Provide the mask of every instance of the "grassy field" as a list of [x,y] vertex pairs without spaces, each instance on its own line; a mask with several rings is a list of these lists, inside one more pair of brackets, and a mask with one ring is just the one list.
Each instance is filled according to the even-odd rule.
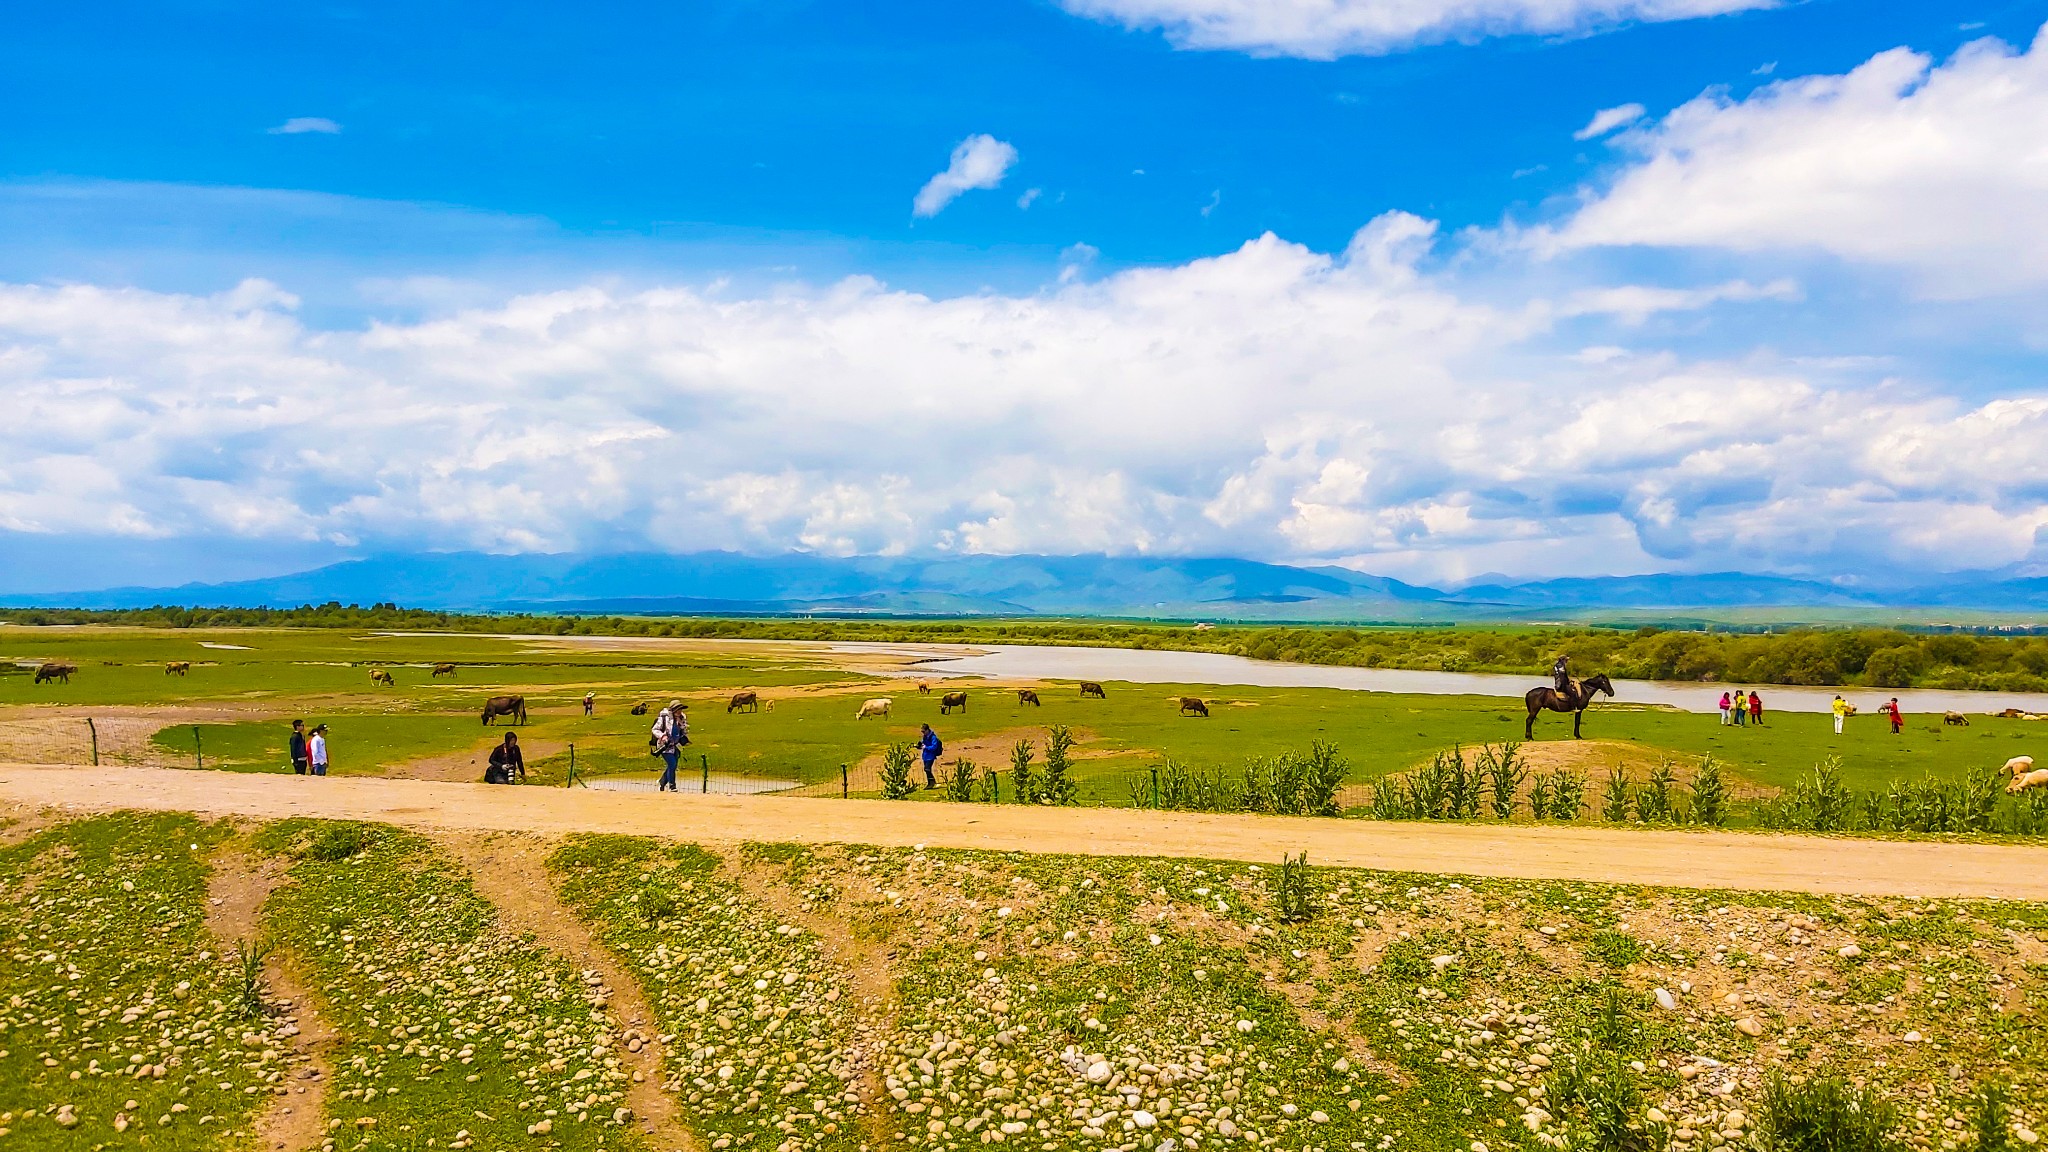
[[[388,773],[433,757],[452,775],[475,779],[481,754],[496,737],[476,719],[483,698],[508,691],[526,695],[532,718],[521,737],[542,779],[560,779],[571,743],[585,773],[651,772],[643,718],[627,714],[631,703],[680,697],[692,705],[692,768],[700,755],[719,774],[837,784],[840,764],[851,765],[856,789],[872,789],[876,757],[887,744],[914,739],[919,721],[933,723],[954,756],[1001,768],[1010,744],[1064,723],[1077,735],[1082,802],[1125,802],[1130,777],[1168,758],[1199,765],[1226,765],[1330,740],[1342,749],[1355,782],[1411,768],[1446,748],[1519,740],[1523,721],[1518,702],[1476,697],[1409,696],[1332,690],[1108,684],[1108,700],[1083,700],[1072,683],[1041,685],[1042,707],[1021,706],[1011,688],[967,682],[968,709],[942,716],[938,696],[920,697],[907,681],[856,674],[782,647],[731,644],[680,650],[609,650],[481,636],[387,636],[316,630],[184,630],[0,628],[0,741],[6,752],[8,722],[42,724],[62,707],[67,759],[89,755],[82,718],[95,712],[162,719],[140,754],[161,762],[243,770],[282,771],[288,718],[328,723],[335,773]],[[1586,736],[1615,744],[1567,748],[1567,716],[1539,719],[1540,753],[1598,775],[1614,764],[1716,756],[1742,787],[1766,791],[1787,786],[1827,756],[1839,756],[1847,786],[1878,789],[1894,779],[1979,774],[2032,749],[2033,725],[1978,716],[1968,728],[1943,728],[1933,717],[1915,717],[1898,738],[1875,716],[1856,717],[1838,739],[1824,716],[1774,714],[1763,729],[1720,727],[1715,717],[1603,702],[1587,713]],[[71,683],[34,685],[19,665],[55,658],[80,666]],[[742,688],[758,690],[771,705],[758,713],[726,714],[726,696]],[[889,694],[897,705],[888,720],[855,720],[858,701]],[[1201,695],[1213,705],[1208,719],[1178,716],[1173,699]],[[586,690],[598,694],[597,716],[584,718],[579,702]],[[194,662],[187,677],[163,673],[170,659]],[[372,686],[371,669],[391,671],[395,687]],[[459,666],[452,678],[429,674],[438,661]]]
[[[645,993],[666,1043],[661,1087],[707,1149],[1033,1148],[1164,1152],[1176,1148],[1639,1152],[1853,1148],[1866,1152],[2019,1152],[2036,1142],[2048,1101],[2048,913],[2036,904],[1808,897],[1437,877],[1236,862],[761,845],[719,850],[610,836],[555,842],[513,837],[503,858],[529,861]],[[200,911],[209,860],[229,833],[277,863],[261,924],[337,1029],[321,1106],[326,1146],[356,1152],[465,1148],[648,1148],[642,1131],[617,1105],[627,1077],[613,1053],[626,1028],[611,1001],[544,941],[512,935],[454,858],[414,834],[380,826],[297,821],[232,830],[174,816],[60,823],[0,852],[0,941],[14,962],[0,970],[0,1148],[241,1150],[281,1071],[303,1056],[300,1039],[277,1031],[267,982],[244,989],[228,940],[208,939]]]

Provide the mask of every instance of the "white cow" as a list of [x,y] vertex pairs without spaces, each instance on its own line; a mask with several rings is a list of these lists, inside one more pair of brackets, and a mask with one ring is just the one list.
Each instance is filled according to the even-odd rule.
[[856,719],[864,719],[871,716],[890,717],[892,698],[873,698],[864,702],[857,713]]

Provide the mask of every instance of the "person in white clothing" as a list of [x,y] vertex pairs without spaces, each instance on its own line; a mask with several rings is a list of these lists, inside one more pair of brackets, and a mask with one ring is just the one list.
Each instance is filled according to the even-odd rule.
[[663,760],[664,768],[658,786],[658,791],[678,791],[676,776],[681,748],[689,743],[687,718],[684,704],[679,700],[672,700],[668,706],[659,713],[651,729],[650,738],[652,749]]
[[322,724],[314,728],[308,747],[311,775],[323,777],[327,774],[329,761],[326,725]]

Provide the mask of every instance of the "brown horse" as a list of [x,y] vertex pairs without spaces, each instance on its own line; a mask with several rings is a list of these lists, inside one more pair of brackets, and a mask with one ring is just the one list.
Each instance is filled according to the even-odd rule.
[[1538,714],[1545,710],[1574,713],[1574,739],[1580,738],[1580,726],[1584,712],[1592,701],[1594,693],[1601,692],[1612,698],[1615,694],[1611,681],[1605,674],[1598,674],[1574,683],[1572,693],[1564,694],[1549,686],[1532,689],[1524,695],[1527,708],[1527,721],[1525,725],[1525,739],[1533,739],[1533,723]]

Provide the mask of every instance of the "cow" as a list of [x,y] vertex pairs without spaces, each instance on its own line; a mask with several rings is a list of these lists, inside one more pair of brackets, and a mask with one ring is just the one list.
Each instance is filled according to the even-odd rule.
[[941,696],[942,714],[950,714],[951,710],[956,707],[964,711],[967,705],[967,694],[963,691],[947,693]]
[[1946,711],[1943,716],[1942,723],[1947,726],[1969,726],[1969,719],[1961,713],[1952,711]]
[[630,714],[636,716],[642,716],[646,715],[650,707],[649,703],[643,701],[632,706],[629,710]]
[[926,681],[920,680],[917,684],[917,690],[920,695],[929,695],[931,692],[930,684]]
[[728,714],[738,710],[751,711],[758,711],[760,704],[757,693],[752,690],[733,694],[728,703]]
[[1179,714],[1183,715],[1194,714],[1206,717],[1210,715],[1208,706],[1204,700],[1196,697],[1179,697]]
[[383,669],[372,669],[368,676],[373,684],[382,684],[388,686],[395,686],[395,679],[390,671]]
[[890,718],[891,706],[891,698],[873,698],[863,702],[860,706],[856,716],[856,720],[865,719],[871,716],[878,716],[884,718]]
[[1019,706],[1027,704],[1035,707],[1042,705],[1036,690],[1027,689],[1017,689],[1017,697]]
[[2048,769],[2034,769],[2034,759],[2030,756],[2017,756],[2008,760],[2000,770],[2003,773],[2010,773],[2012,778],[2005,790],[2009,794],[2016,794],[2036,787],[2048,787]]
[[524,725],[527,720],[527,711],[523,695],[506,695],[493,697],[487,700],[483,706],[481,717],[482,724],[487,726],[492,724],[493,719],[500,716],[515,717],[518,723]]
[[456,676],[458,667],[452,663],[438,663],[433,666],[431,674],[435,678],[443,675]]
[[1090,698],[1107,699],[1103,688],[1099,683],[1089,682],[1081,682],[1080,687],[1080,694],[1082,698]]
[[60,680],[65,683],[69,683],[70,675],[78,670],[76,665],[52,661],[39,664],[34,676],[34,684],[40,684],[46,681]]
[[172,661],[165,664],[164,671],[166,675],[174,675],[184,676],[189,673],[191,666],[190,661]]

